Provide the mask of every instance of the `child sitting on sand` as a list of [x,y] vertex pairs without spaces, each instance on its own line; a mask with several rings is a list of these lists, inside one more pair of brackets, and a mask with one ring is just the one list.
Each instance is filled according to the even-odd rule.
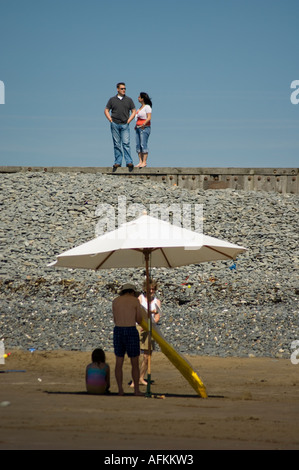
[[92,362],[86,368],[86,388],[88,393],[93,394],[102,394],[109,393],[110,383],[110,368],[106,361],[105,354],[103,350],[98,348],[92,352]]

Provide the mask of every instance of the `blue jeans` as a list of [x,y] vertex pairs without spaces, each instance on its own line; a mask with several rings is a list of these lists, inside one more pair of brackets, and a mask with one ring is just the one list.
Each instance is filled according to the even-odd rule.
[[121,165],[123,156],[124,156],[126,164],[133,163],[130,152],[130,131],[129,124],[119,124],[112,122],[111,125],[111,132],[113,141],[114,149],[114,154],[115,160],[114,164],[118,164]]
[[148,139],[150,135],[151,131],[151,128],[152,127],[148,126],[143,129],[140,127],[141,128],[136,128],[136,149],[137,153],[148,153]]

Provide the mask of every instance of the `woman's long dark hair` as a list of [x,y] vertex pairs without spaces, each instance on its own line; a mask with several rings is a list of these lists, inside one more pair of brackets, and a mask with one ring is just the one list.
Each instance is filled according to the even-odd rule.
[[151,106],[152,108],[152,102],[150,98],[147,93],[143,92],[142,93],[141,91],[140,96],[144,101],[145,104]]

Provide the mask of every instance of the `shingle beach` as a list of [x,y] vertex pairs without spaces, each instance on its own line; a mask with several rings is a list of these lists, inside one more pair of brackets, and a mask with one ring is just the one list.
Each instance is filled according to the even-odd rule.
[[144,278],[144,269],[87,271],[51,268],[47,266],[59,253],[94,238],[99,220],[99,205],[107,204],[117,210],[120,196],[124,198],[127,208],[133,204],[139,204],[149,210],[151,204],[203,204],[203,230],[205,234],[247,247],[248,251],[238,257],[236,263],[222,261],[171,269],[152,269],[151,274],[159,283],[159,295],[164,310],[159,326],[167,340],[180,352],[192,355],[289,358],[292,352],[292,342],[298,339],[299,320],[298,243],[298,195],[269,192],[253,192],[229,190],[188,190],[143,179],[83,173],[20,172],[0,175],[1,187],[1,282],[0,335],[7,349],[66,350],[90,351],[97,346],[113,352],[113,327],[111,303],[121,285],[130,279],[141,289]]

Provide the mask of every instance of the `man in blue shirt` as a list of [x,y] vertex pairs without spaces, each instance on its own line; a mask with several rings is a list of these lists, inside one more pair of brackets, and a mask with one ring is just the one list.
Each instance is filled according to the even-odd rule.
[[134,119],[136,112],[135,106],[133,100],[126,95],[126,86],[123,82],[117,83],[117,95],[109,99],[105,109],[105,115],[111,124],[111,131],[114,148],[114,155],[115,159],[113,167],[114,171],[121,166],[123,156],[129,170],[133,170],[134,166],[130,150],[130,131],[129,124]]

